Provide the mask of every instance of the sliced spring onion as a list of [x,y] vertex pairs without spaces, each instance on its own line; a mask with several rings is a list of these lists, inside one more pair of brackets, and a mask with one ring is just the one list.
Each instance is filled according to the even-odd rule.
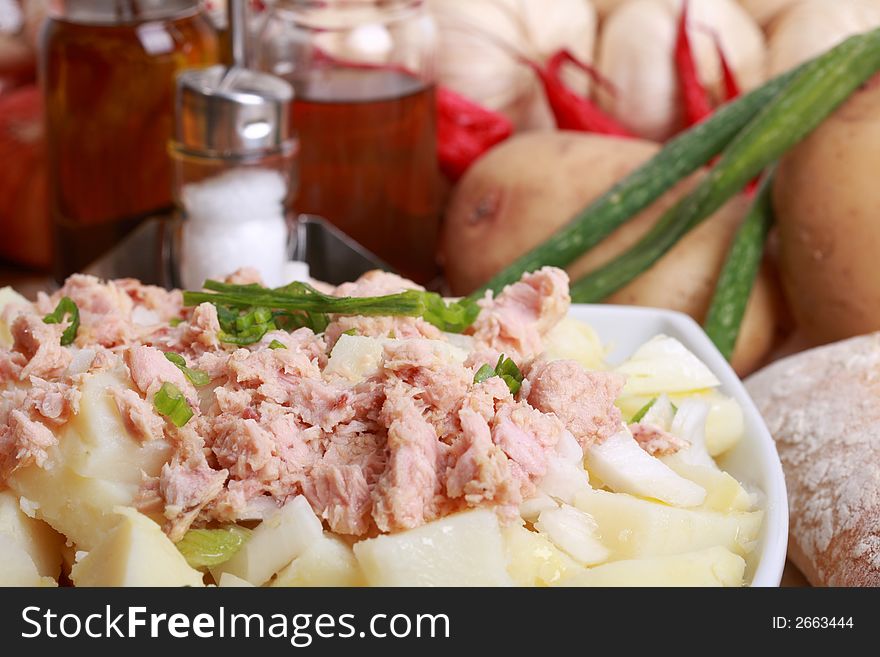
[[499,377],[506,382],[511,393],[515,394],[519,392],[524,377],[518,367],[512,359],[505,358],[503,354],[500,357],[495,369]]
[[186,400],[182,392],[174,385],[166,381],[155,394],[153,402],[154,406],[159,413],[169,419],[175,426],[180,427],[184,426],[193,416],[193,412]]
[[346,335],[355,336],[359,335],[358,329],[354,328],[352,328],[342,332],[342,335]]
[[374,297],[336,297],[324,294],[304,283],[298,282],[274,289],[251,285],[233,285],[210,280],[204,283],[204,291],[184,291],[184,303],[190,307],[207,301],[218,307],[218,315],[224,332],[232,336],[239,336],[226,322],[239,316],[239,311],[253,312],[257,309],[272,309],[276,324],[288,330],[281,320],[323,331],[331,314],[379,316],[405,316],[422,317],[430,323],[447,332],[461,333],[473,323],[479,313],[479,307],[475,301],[467,299],[448,303],[437,293],[415,290],[409,290],[397,294]]
[[70,324],[63,332],[59,343],[63,346],[71,345],[74,341],[80,324],[80,319],[78,307],[71,298],[64,296],[58,303],[54,311],[43,318],[43,322],[47,324],[61,324],[68,315],[70,318]]
[[634,414],[630,421],[631,424],[635,424],[641,421],[657,401],[656,397],[652,399]]
[[852,37],[808,63],[773,99],[766,103],[724,149],[715,165],[684,198],[666,212],[656,224],[630,249],[571,285],[571,300],[582,303],[598,303],[651,267],[688,233],[699,225],[742,189],[756,176],[809,134],[856,90],[880,70],[880,28]]
[[251,530],[235,525],[230,525],[224,528],[214,529],[190,529],[176,545],[177,548],[191,567],[196,569],[215,566],[225,562],[232,558],[251,537]]
[[483,364],[476,373],[474,379],[474,384],[480,383],[492,377],[497,376],[495,370],[492,366],[488,364]]
[[209,375],[202,371],[190,368],[186,365],[186,361],[181,355],[174,352],[165,352],[165,357],[179,368],[190,382],[197,387],[206,385],[210,383],[211,379]]
[[273,349],[286,349],[287,347],[283,343],[276,339],[274,339],[269,343],[268,348]]
[[520,390],[523,379],[523,375],[518,367],[512,359],[506,358],[502,353],[494,369],[490,364],[485,364],[479,368],[474,377],[474,383],[480,383],[492,377],[497,376],[503,380],[507,385],[512,394],[516,394]]
[[765,175],[752,206],[736,233],[719,278],[704,325],[705,331],[725,358],[731,360],[740,331],[747,304],[762,262],[766,242],[774,220],[772,197],[773,171]]

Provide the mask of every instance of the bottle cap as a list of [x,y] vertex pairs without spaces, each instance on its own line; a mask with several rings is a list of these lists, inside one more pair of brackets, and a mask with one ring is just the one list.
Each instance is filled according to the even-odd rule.
[[175,137],[179,146],[187,150],[211,153],[222,156],[242,156],[286,149],[290,139],[289,110],[294,91],[289,83],[273,75],[238,67],[229,68],[219,65],[207,68],[188,70],[179,74],[177,80]]

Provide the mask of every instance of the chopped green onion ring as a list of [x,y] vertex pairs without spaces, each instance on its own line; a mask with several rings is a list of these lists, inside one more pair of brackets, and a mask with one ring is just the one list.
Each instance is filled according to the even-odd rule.
[[190,382],[194,385],[198,387],[206,385],[210,383],[211,379],[209,375],[202,371],[189,368],[186,364],[185,359],[181,355],[174,352],[165,352],[165,357],[179,368]]
[[640,422],[654,405],[657,401],[658,398],[654,397],[634,414],[630,421],[631,424],[635,424]]
[[219,565],[231,559],[251,537],[251,530],[235,525],[230,525],[222,528],[212,529],[190,529],[176,545],[178,549],[191,567],[197,569]]
[[166,381],[155,394],[153,402],[154,406],[159,413],[169,419],[175,426],[180,427],[184,426],[193,416],[193,412],[186,400],[184,395],[176,386]]
[[511,393],[515,395],[519,392],[524,377],[518,367],[512,359],[507,358],[502,354],[494,368],[488,364],[481,366],[475,375],[474,380],[475,385],[495,376],[500,377],[507,385]]
[[80,324],[80,317],[78,308],[74,301],[69,297],[65,296],[58,303],[54,311],[43,318],[43,322],[47,324],[61,324],[66,316],[70,315],[70,324],[63,332],[59,343],[63,346],[71,345],[74,341]]

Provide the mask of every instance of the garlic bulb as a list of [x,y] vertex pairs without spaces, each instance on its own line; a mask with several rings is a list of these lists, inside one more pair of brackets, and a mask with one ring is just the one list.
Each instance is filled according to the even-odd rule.
[[[669,139],[683,124],[683,111],[679,82],[674,60],[674,50],[683,0],[630,0],[616,9],[603,23],[597,55],[597,68],[615,87],[614,95],[600,89],[596,93],[600,104],[628,129],[642,137],[658,141]],[[723,74],[714,36],[718,38],[742,90],[749,90],[764,81],[766,49],[763,33],[751,17],[733,0],[689,0],[688,29],[692,49],[701,81],[716,99],[723,98]]]
[[[529,47],[528,57],[543,62],[564,47],[583,62],[592,63],[597,29],[596,12],[590,3],[583,0],[555,0],[549,3],[545,0],[518,0]],[[537,80],[533,76],[531,95],[532,99],[520,124],[523,128],[551,128],[556,124],[544,94]],[[585,95],[590,92],[590,80],[583,72],[570,67],[563,71],[563,79],[572,90]]]
[[[739,0],[740,3],[759,25],[766,27],[777,17],[792,6],[802,1],[800,0]],[[824,0],[833,4],[841,0]]]
[[608,15],[619,6],[630,0],[592,0],[592,3],[596,11],[601,18],[603,18]]
[[829,49],[851,36],[880,26],[880,3],[875,0],[802,0],[784,13],[775,23],[769,38],[768,73],[773,77]]
[[[473,0],[428,0],[438,28],[438,82],[490,109],[503,112],[521,129],[553,127],[553,119],[534,74],[517,59],[517,54],[541,62],[558,49],[567,48],[584,61],[591,62],[596,30],[596,15],[592,5],[584,0]],[[588,93],[588,80],[580,71],[566,71],[566,79],[577,92]]]

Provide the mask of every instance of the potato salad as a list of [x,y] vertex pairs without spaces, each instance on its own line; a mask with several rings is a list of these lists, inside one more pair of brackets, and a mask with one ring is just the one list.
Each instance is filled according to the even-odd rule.
[[30,586],[743,586],[762,524],[761,493],[729,475],[716,463],[744,434],[743,414],[736,401],[719,392],[719,379],[676,339],[659,334],[618,364],[611,364],[592,327],[570,318],[568,278],[561,269],[543,268],[480,300],[447,300],[391,273],[376,271],[339,286],[298,283],[269,289],[248,269],[194,291],[168,291],[130,279],[110,281],[75,274],[56,292],[28,301],[8,288],[0,291],[0,584]]

